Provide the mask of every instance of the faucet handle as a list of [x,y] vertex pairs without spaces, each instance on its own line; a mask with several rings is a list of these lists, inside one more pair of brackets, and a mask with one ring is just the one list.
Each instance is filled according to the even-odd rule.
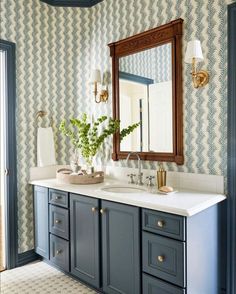
[[147,176],[146,179],[150,179],[151,180],[155,178],[155,176]]
[[134,178],[136,175],[137,174],[131,174],[133,173],[129,174],[126,176],[130,177],[130,181],[127,183],[131,184],[134,184],[135,183]]
[[154,176],[148,176],[145,178],[149,180],[148,181],[147,186],[154,186],[153,182],[151,181],[156,177]]

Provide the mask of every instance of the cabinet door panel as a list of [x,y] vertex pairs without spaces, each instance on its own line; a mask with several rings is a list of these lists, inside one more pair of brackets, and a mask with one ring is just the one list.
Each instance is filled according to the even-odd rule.
[[98,199],[78,195],[72,194],[70,196],[70,213],[71,235],[71,273],[97,288],[100,286],[100,281],[99,268],[100,264],[99,259],[99,220]]
[[59,236],[68,240],[69,238],[69,214],[67,209],[61,208],[50,204],[49,209],[49,213],[50,217],[49,222],[49,231],[55,235]]
[[143,232],[143,270],[147,273],[182,287],[186,287],[186,283],[185,254],[185,243],[183,242],[145,232]]
[[163,281],[155,278],[151,276],[144,274],[143,275],[143,294],[185,294],[185,289],[181,288],[179,288]]
[[102,201],[102,208],[104,212],[102,216],[102,242],[103,264],[103,288],[106,293],[113,294],[119,293],[132,294],[140,294],[140,238],[139,234],[140,230],[139,221],[139,208],[121,204],[106,201]]
[[48,216],[48,188],[36,186],[34,188],[34,210],[35,232],[35,252],[39,254],[41,256],[48,259],[49,257],[49,247]]
[[63,207],[68,208],[68,194],[67,192],[51,189],[49,189],[49,203]]
[[150,231],[150,232],[176,239],[185,241],[185,219],[184,217],[158,211],[154,211],[149,209],[142,209],[142,220],[143,230]]
[[69,270],[69,242],[63,239],[58,237],[51,234],[50,235],[50,261],[51,261],[56,265],[62,269],[68,272]]

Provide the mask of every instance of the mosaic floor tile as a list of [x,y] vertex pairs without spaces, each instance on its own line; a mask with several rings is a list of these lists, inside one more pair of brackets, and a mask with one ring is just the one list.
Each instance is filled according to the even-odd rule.
[[0,273],[0,293],[3,294],[68,294],[93,294],[97,293],[89,288],[54,268],[44,262],[38,261],[27,265],[10,270],[5,271]]

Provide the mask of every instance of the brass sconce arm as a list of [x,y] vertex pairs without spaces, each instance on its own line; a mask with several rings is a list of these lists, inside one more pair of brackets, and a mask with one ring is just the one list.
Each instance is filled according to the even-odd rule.
[[203,70],[201,70],[197,72],[196,66],[196,62],[195,58],[193,58],[192,65],[192,70],[191,75],[192,73],[192,79],[194,87],[195,88],[197,88],[205,86],[209,81],[209,75],[207,71]]
[[97,89],[97,82],[94,82],[94,94],[96,98],[98,92]]
[[92,76],[92,83],[94,83],[94,92],[93,90],[95,101],[96,103],[105,102],[109,101],[108,100],[109,95],[108,92],[108,88],[106,85],[106,89],[102,89],[98,91],[98,84],[102,84],[101,80],[101,75],[100,70],[97,69],[93,71]]
[[108,100],[109,95],[108,93],[108,89],[104,89],[99,92],[101,93],[98,93],[97,88],[97,86],[95,86],[94,92],[95,102],[98,103],[103,102],[107,102]]

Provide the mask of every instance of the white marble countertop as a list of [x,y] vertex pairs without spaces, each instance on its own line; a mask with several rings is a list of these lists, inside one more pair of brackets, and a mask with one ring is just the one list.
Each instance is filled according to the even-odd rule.
[[[168,195],[157,194],[152,194],[148,192],[126,193],[116,193],[103,191],[102,188],[109,185],[121,185],[128,186],[127,183],[121,182],[110,178],[105,179],[104,183],[89,185],[78,185],[61,183],[55,178],[50,179],[43,179],[30,181],[30,184],[46,187],[68,192],[97,198],[131,205],[175,214],[189,217],[226,199],[226,195],[207,192],[203,192],[191,190],[177,189],[178,192]],[[129,185],[132,187],[136,185]]]

